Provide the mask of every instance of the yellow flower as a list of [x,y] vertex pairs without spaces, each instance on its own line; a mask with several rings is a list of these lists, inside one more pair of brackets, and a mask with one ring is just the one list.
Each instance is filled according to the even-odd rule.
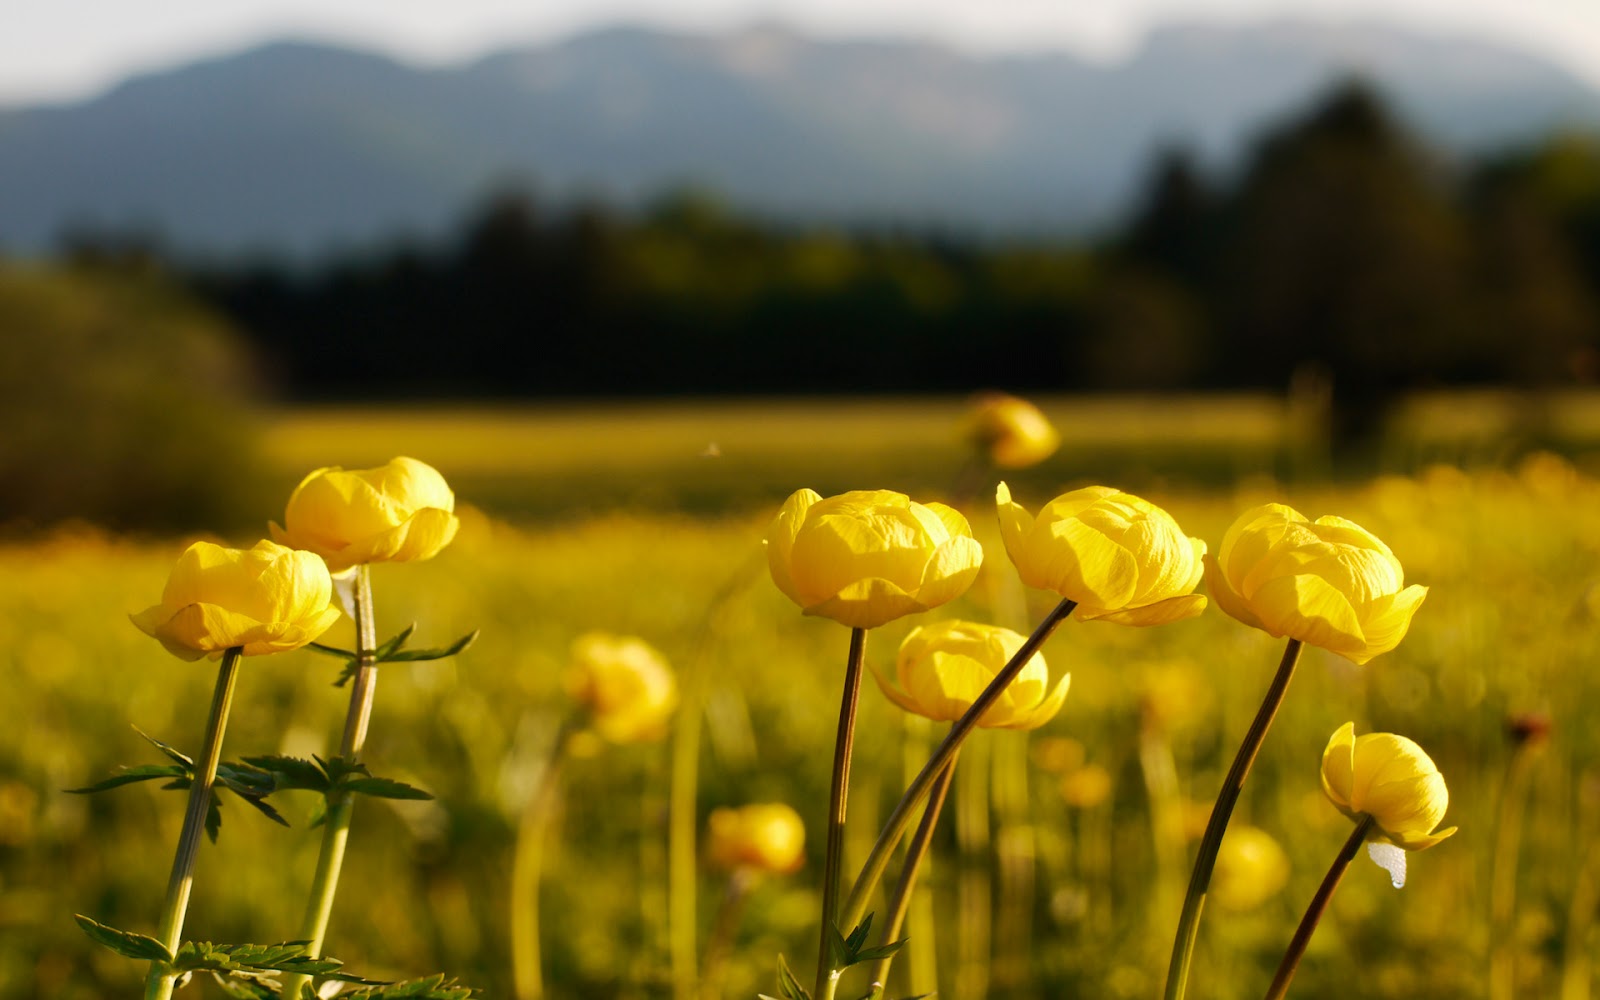
[[1139,626],[1163,624],[1198,615],[1206,607],[1206,597],[1192,593],[1202,577],[1205,542],[1185,536],[1170,514],[1145,500],[1099,485],[1062,494],[1043,507],[1036,519],[1012,500],[1008,487],[1002,481],[995,496],[1005,548],[1025,584],[1055,592],[1078,603],[1073,617]]
[[1427,594],[1426,586],[1404,586],[1404,570],[1387,545],[1360,526],[1339,517],[1323,516],[1312,523],[1292,508],[1279,504],[1269,504],[1247,511],[1229,529],[1216,556],[1206,560],[1207,587],[1226,614],[1275,636],[1291,638],[1338,653],[1360,664],[1394,648],[1406,634],[1413,615]]
[[800,817],[790,806],[780,803],[746,805],[739,808],[721,808],[713,810],[709,818],[708,858],[713,865],[729,870],[748,869],[781,874],[794,872],[804,864],[805,829]]
[[[874,670],[879,687],[891,701],[908,711],[935,721],[958,720],[1024,643],[1026,638],[1006,628],[951,619],[918,628],[909,633],[900,647],[896,664],[897,686]],[[1054,717],[1060,709],[1068,692],[1070,674],[1064,675],[1054,688],[1050,689],[1048,668],[1041,653],[1035,653],[989,709],[977,720],[980,728],[1035,729]]]
[[616,744],[655,740],[665,735],[667,721],[677,704],[676,681],[663,655],[641,639],[591,632],[578,637],[572,645],[573,667],[567,682],[571,694],[589,710],[592,727],[604,738]]
[[184,551],[171,572],[160,603],[130,617],[138,628],[160,641],[169,652],[191,662],[209,654],[214,658],[230,647],[242,646],[244,655],[259,655],[296,649],[316,639],[340,617],[340,611],[332,605],[332,584],[328,569],[320,557],[263,540],[248,550],[231,549],[207,542],[196,542]]
[[1113,789],[1113,779],[1109,771],[1100,765],[1091,763],[1082,766],[1064,775],[1059,782],[1059,791],[1067,804],[1076,808],[1089,809],[1101,804],[1108,799]]
[[1289,861],[1284,851],[1268,833],[1254,826],[1242,825],[1230,828],[1223,840],[1217,856],[1208,894],[1209,898],[1225,909],[1237,912],[1254,909],[1280,891],[1286,884],[1290,871]]
[[976,577],[984,555],[964,516],[946,505],[915,503],[903,494],[887,490],[853,491],[826,499],[805,488],[789,497],[769,528],[765,541],[771,574],[776,586],[808,614],[826,617],[853,628],[871,628],[908,614],[924,611],[962,595]]
[[1347,723],[1334,733],[1322,757],[1321,779],[1324,793],[1345,816],[1355,819],[1369,814],[1385,840],[1407,850],[1421,850],[1432,846],[1456,832],[1455,826],[1436,833],[1432,832],[1448,809],[1448,794],[1444,779],[1431,759],[1416,743],[1402,736],[1378,732],[1355,738],[1353,723]]
[[1026,400],[1005,393],[988,393],[977,398],[969,418],[970,437],[976,447],[986,454],[994,466],[1007,469],[1019,469],[1038,464],[1055,452],[1059,444],[1059,434],[1037,407]]
[[411,458],[398,457],[380,468],[348,471],[334,466],[311,472],[294,491],[287,504],[284,527],[271,523],[271,536],[280,543],[320,554],[335,573],[363,563],[430,559],[455,537],[459,523],[453,512],[456,499],[441,475],[429,465]]

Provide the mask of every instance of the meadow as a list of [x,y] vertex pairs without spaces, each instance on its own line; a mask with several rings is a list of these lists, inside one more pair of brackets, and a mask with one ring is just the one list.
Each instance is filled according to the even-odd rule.
[[[433,802],[361,801],[328,952],[381,979],[447,970],[489,997],[511,997],[506,885],[520,816],[571,702],[566,686],[571,641],[592,629],[641,636],[705,688],[696,822],[718,806],[782,800],[807,819],[808,865],[753,887],[725,973],[722,996],[773,993],[780,952],[806,980],[814,951],[828,771],[848,630],[801,614],[769,581],[760,540],[781,499],[794,489],[894,488],[927,500],[955,492],[987,554],[978,585],[951,605],[871,632],[866,664],[881,671],[919,619],[960,616],[1030,630],[1055,597],[1023,589],[1000,544],[991,501],[996,474],[970,467],[959,427],[964,401],[820,401],[426,411],[298,410],[269,416],[262,529],[302,474],[322,464],[373,465],[405,453],[435,464],[457,489],[461,535],[432,562],[373,568],[380,637],[414,622],[429,645],[480,628],[478,642],[454,660],[383,666],[366,759],[376,772],[431,790]],[[1490,961],[1510,962],[1517,996],[1586,1000],[1594,988],[1600,877],[1600,681],[1600,485],[1583,458],[1600,410],[1585,397],[1544,400],[1538,431],[1573,447],[1577,460],[1526,449],[1525,409],[1505,397],[1420,401],[1365,469],[1337,478],[1290,406],[1243,397],[1208,401],[1044,401],[1066,444],[1049,462],[1006,479],[1030,508],[1067,488],[1101,480],[1148,496],[1214,548],[1237,513],[1268,499],[1355,519],[1391,544],[1412,581],[1432,588],[1404,644],[1364,667],[1310,648],[1234,816],[1280,844],[1290,868],[1280,891],[1208,904],[1190,996],[1225,1000],[1258,996],[1349,824],[1322,796],[1317,767],[1329,734],[1342,724],[1409,735],[1429,751],[1449,783],[1455,837],[1413,859],[1405,889],[1359,858],[1319,928],[1292,997],[1489,998]],[[1144,998],[1159,995],[1197,829],[1277,661],[1282,644],[1211,609],[1198,619],[1146,630],[1068,621],[1044,647],[1053,672],[1073,675],[1065,710],[1036,733],[978,732],[968,745],[925,882],[931,919],[917,920],[891,996]],[[130,725],[183,748],[197,745],[213,671],[169,657],[125,617],[153,602],[184,539],[122,537],[79,525],[0,546],[0,631],[13,724],[0,731],[0,997],[87,1000],[133,994],[140,973],[78,932],[72,913],[150,931],[182,814],[181,796],[145,783],[87,797],[63,793],[156,755]],[[680,716],[665,742],[619,746],[583,739],[565,770],[540,899],[549,997],[674,997],[666,826],[671,741],[697,719]],[[228,800],[219,843],[202,849],[188,934],[223,941],[292,937],[317,849],[310,797],[276,796],[290,830]],[[224,755],[333,753],[345,707],[336,660],[300,651],[247,661]],[[853,872],[934,733],[868,685],[864,689],[844,868]],[[701,866],[693,932],[704,948],[727,877]],[[350,645],[348,620],[327,641]],[[181,995],[222,995],[200,982]]]

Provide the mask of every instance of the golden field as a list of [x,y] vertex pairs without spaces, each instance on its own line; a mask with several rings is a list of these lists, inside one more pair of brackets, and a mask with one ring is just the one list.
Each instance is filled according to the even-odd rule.
[[[733,948],[724,996],[771,992],[780,951],[806,980],[813,953],[828,769],[848,630],[801,614],[768,580],[759,542],[778,501],[793,488],[891,487],[932,499],[962,477],[961,400],[922,402],[693,403],[524,410],[296,411],[269,420],[264,454],[281,493],[261,498],[263,530],[301,474],[321,464],[372,465],[404,452],[438,466],[465,506],[461,536],[433,562],[374,567],[380,637],[414,622],[425,646],[481,628],[479,642],[454,661],[384,666],[366,759],[375,772],[431,789],[434,803],[361,801],[327,950],[381,979],[448,971],[492,997],[510,997],[507,881],[520,812],[570,702],[564,680],[571,641],[591,629],[642,636],[707,687],[696,820],[722,805],[785,800],[808,821],[808,866],[755,887]],[[1385,539],[1429,596],[1403,645],[1362,668],[1309,648],[1233,819],[1265,830],[1289,856],[1288,884],[1253,906],[1208,905],[1190,997],[1259,997],[1301,912],[1350,826],[1321,795],[1317,762],[1338,725],[1406,734],[1428,749],[1449,782],[1455,837],[1413,858],[1406,889],[1358,858],[1312,943],[1291,997],[1487,998],[1491,955],[1511,963],[1518,997],[1588,998],[1594,992],[1600,869],[1600,696],[1592,669],[1600,643],[1600,482],[1553,454],[1522,456],[1505,428],[1521,411],[1498,396],[1470,404],[1422,401],[1374,464],[1394,470],[1331,484],[1298,475],[1325,464],[1283,407],[1259,401],[1046,401],[1067,443],[1052,461],[1007,480],[1030,508],[1065,488],[1101,480],[1141,492],[1214,547],[1236,514],[1267,499],[1354,519]],[[1045,647],[1053,671],[1073,674],[1063,714],[1035,734],[979,732],[968,745],[927,880],[935,919],[897,964],[897,997],[936,987],[943,998],[1159,995],[1189,862],[1172,841],[1202,818],[1277,661],[1281,643],[1209,609],[1200,619],[1147,630],[1068,622]],[[144,783],[88,797],[62,793],[157,756],[130,725],[191,751],[198,744],[213,671],[171,658],[125,618],[154,601],[183,539],[129,539],[79,527],[0,547],[0,632],[14,724],[0,732],[0,998],[131,996],[141,971],[80,935],[72,913],[151,932],[182,813],[181,796]],[[668,744],[588,744],[566,770],[541,902],[550,997],[672,997],[666,830]],[[288,831],[228,800],[219,844],[202,849],[187,935],[228,942],[292,937],[317,849],[309,795],[281,794]],[[303,651],[247,661],[224,755],[334,753],[345,704],[334,661]],[[928,733],[867,684],[863,694],[845,871],[852,875]],[[964,507],[986,549],[985,572],[965,598],[933,612],[1030,629],[1055,598],[1023,590],[998,541],[987,472]],[[1595,406],[1577,397],[1550,401],[1540,425],[1559,439],[1593,440]],[[702,867],[694,935],[704,947],[724,878]],[[870,634],[867,666],[884,670],[914,617]],[[1549,728],[1518,745],[1511,720]],[[348,621],[327,641],[351,643]],[[222,995],[203,983],[179,995]]]

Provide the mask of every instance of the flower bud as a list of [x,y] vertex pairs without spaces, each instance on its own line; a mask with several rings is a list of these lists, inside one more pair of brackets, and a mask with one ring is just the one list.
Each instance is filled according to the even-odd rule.
[[328,569],[319,556],[262,540],[249,550],[230,549],[208,542],[196,542],[184,551],[171,572],[160,603],[130,617],[138,628],[160,641],[168,651],[189,662],[208,655],[214,658],[233,646],[243,647],[243,655],[259,655],[296,649],[316,639],[341,616],[332,602],[332,583]]
[[820,615],[854,628],[871,628],[945,603],[963,594],[976,577],[984,555],[963,515],[940,503],[920,504],[892,490],[854,491],[826,499],[806,488],[789,497],[772,523],[765,539],[771,576],[779,589],[810,615]]
[[969,417],[969,436],[974,445],[985,454],[995,467],[1005,469],[1022,469],[1038,464],[1055,452],[1059,444],[1059,434],[1039,409],[1029,401],[1005,393],[988,393],[977,398]]
[[1207,586],[1219,606],[1231,617],[1274,636],[1292,638],[1342,655],[1361,665],[1400,644],[1428,588],[1404,585],[1404,570],[1387,545],[1360,526],[1339,517],[1323,516],[1312,523],[1292,508],[1279,504],[1268,504],[1246,512],[1229,529],[1215,558],[1206,559]]
[[1428,848],[1456,832],[1455,826],[1436,833],[1432,832],[1448,809],[1448,794],[1444,780],[1431,758],[1414,742],[1400,735],[1378,733],[1355,737],[1353,723],[1347,723],[1334,733],[1322,758],[1322,785],[1325,795],[1344,814],[1353,819],[1369,814],[1385,839],[1408,851]]
[[[935,721],[953,721],[961,717],[1025,642],[1024,636],[997,626],[954,620],[939,622],[914,629],[903,641],[896,660],[896,684],[873,671],[879,687],[891,701],[908,711]],[[1050,689],[1048,668],[1041,653],[1035,653],[993,704],[981,716],[976,725],[987,728],[1036,729],[1058,714],[1067,694],[1071,675],[1064,675],[1054,688]]]
[[397,457],[382,467],[348,471],[334,466],[311,472],[292,493],[286,508],[283,528],[271,523],[272,538],[280,543],[320,554],[336,574],[358,564],[387,561],[404,562],[431,558],[453,539],[460,524],[453,513],[456,500],[442,476],[430,466],[411,458]]
[[1141,626],[1162,624],[1199,615],[1206,605],[1206,597],[1192,593],[1202,577],[1205,542],[1185,536],[1169,513],[1143,499],[1102,486],[1087,487],[1059,496],[1043,507],[1036,518],[1014,502],[1004,482],[997,487],[996,501],[1005,548],[1025,584],[1054,592],[1077,603],[1074,618]]

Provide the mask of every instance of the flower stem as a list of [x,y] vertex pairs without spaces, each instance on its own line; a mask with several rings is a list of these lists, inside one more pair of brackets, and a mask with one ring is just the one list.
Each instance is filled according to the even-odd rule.
[[1200,845],[1183,905],[1170,962],[1165,994],[1166,1000],[1180,1000],[1184,995],[1198,933],[1199,922],[1219,848],[1230,817],[1249,772],[1286,693],[1302,649],[1301,640],[1290,639],[1265,697],[1237,753],[1218,795]]
[[953,758],[984,712],[995,702],[1052,633],[1071,613],[1077,602],[1064,598],[1046,617],[951,729],[906,791],[886,821],[841,911],[839,926],[854,927],[863,917],[872,894],[884,874],[892,853],[911,821],[913,812],[929,794],[938,777]]
[[1518,859],[1533,753],[1538,744],[1523,741],[1517,745],[1508,766],[1499,801],[1490,885],[1491,943],[1489,952],[1488,997],[1492,1000],[1511,1000],[1515,995],[1515,932],[1512,926],[1516,899]]
[[[855,722],[864,657],[865,629],[855,627],[852,631],[840,709],[830,793],[829,820],[823,879],[820,941],[814,996],[818,1000],[831,1000],[837,984],[837,973],[831,962],[831,933],[835,923],[847,805],[850,763],[853,750]],[[847,934],[854,926],[853,922],[840,931]]]
[[[307,941],[306,955],[320,958],[338,887],[353,813],[353,795],[337,790],[328,796],[322,840],[310,894],[297,938]],[[368,564],[360,564],[355,568],[356,580],[353,615],[356,627],[356,668],[340,749],[342,758],[355,762],[364,746],[375,694],[378,666],[374,660],[376,645],[376,630]],[[282,996],[297,999],[303,986],[310,983],[310,975],[294,974],[285,978]]]
[[699,997],[703,1000],[720,1000],[722,993],[722,973],[733,944],[748,895],[756,877],[754,869],[742,867],[735,869],[730,875],[725,893],[716,915],[703,960],[703,970],[699,983]]
[[[934,832],[955,772],[956,756],[952,758],[939,775],[932,789],[917,829],[908,843],[901,873],[887,909],[882,938],[883,943],[888,944],[897,940],[910,905],[921,865],[929,850]],[[877,962],[871,977],[873,991],[885,989],[894,955],[887,955]]]
[[1373,818],[1369,815],[1364,815],[1339,852],[1307,909],[1288,947],[1264,1000],[1282,1000],[1315,929],[1350,863],[1373,827]]
[[[205,818],[210,804],[224,735],[234,693],[242,647],[231,647],[224,653],[219,669],[205,732],[202,754],[197,762],[171,873],[159,929],[159,940],[174,955],[178,949],[193,882],[193,869]],[[175,977],[168,964],[152,961],[146,982],[145,1000],[168,1000],[172,995]]]
[[543,996],[542,964],[539,922],[539,892],[546,834],[562,768],[571,739],[580,727],[573,719],[567,719],[559,729],[538,784],[528,799],[517,828],[510,891],[510,931],[514,989],[517,1000],[536,1000]]

